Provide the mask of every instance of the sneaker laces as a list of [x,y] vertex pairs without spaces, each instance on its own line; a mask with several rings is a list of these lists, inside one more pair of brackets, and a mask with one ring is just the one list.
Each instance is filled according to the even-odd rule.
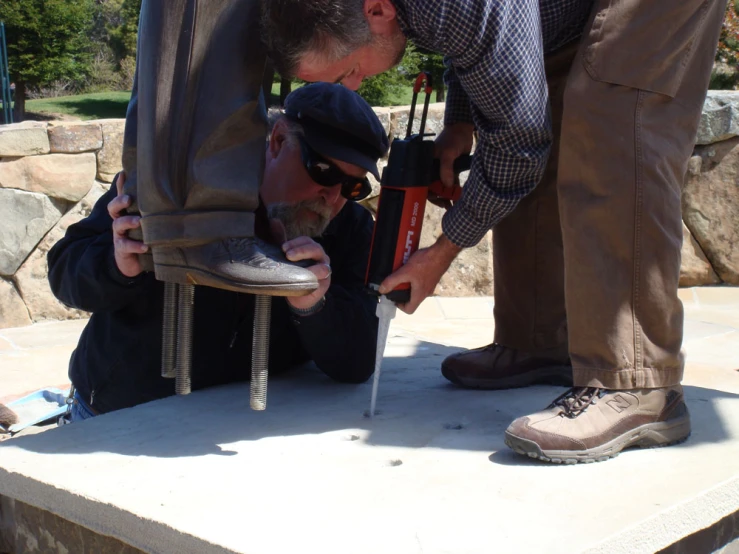
[[554,400],[549,408],[558,407],[562,408],[562,415],[571,419],[576,417],[585,411],[591,404],[595,404],[598,398],[601,398],[605,393],[605,389],[593,387],[574,387]]

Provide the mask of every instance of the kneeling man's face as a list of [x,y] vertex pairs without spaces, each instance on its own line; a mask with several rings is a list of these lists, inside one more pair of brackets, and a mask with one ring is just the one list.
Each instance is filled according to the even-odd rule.
[[[267,207],[269,217],[279,219],[285,227],[288,240],[300,236],[318,237],[323,233],[331,220],[338,214],[348,200],[341,195],[341,185],[323,186],[312,179],[306,168],[306,161],[316,154],[301,144],[302,139],[290,135],[282,121],[278,121],[273,131],[267,151],[264,178],[260,191],[263,200]],[[339,169],[345,176],[356,177],[359,181],[366,176],[366,170],[354,165],[331,158],[326,156],[325,161]]]

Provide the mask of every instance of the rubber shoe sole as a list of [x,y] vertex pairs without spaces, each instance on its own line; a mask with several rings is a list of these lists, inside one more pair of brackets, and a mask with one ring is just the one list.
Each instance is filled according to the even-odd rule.
[[572,367],[568,365],[564,366],[557,366],[543,367],[536,370],[501,378],[483,378],[463,377],[442,364],[441,371],[443,376],[451,382],[465,388],[487,390],[499,390],[526,387],[536,385],[546,385],[572,387],[573,383]]
[[306,282],[278,284],[272,283],[262,285],[256,284],[247,285],[237,281],[226,279],[221,276],[197,269],[155,264],[155,275],[158,280],[181,284],[201,285],[238,292],[258,295],[281,296],[303,296],[309,294],[318,288],[318,282]]
[[506,431],[505,436],[505,443],[516,453],[551,463],[566,464],[587,463],[605,461],[616,456],[625,449],[633,447],[642,448],[653,448],[669,446],[684,442],[690,436],[691,428],[689,415],[672,421],[645,424],[618,437],[605,444],[593,448],[580,451],[569,451],[543,450],[533,441],[516,436]]

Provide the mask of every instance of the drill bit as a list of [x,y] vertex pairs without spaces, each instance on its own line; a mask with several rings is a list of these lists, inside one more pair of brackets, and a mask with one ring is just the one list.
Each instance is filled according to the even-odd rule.
[[375,411],[381,368],[387,341],[391,320],[395,317],[397,309],[396,304],[383,295],[381,295],[376,310],[376,314],[379,321],[376,351],[375,368],[373,379],[373,383],[369,416],[371,418],[375,415]]

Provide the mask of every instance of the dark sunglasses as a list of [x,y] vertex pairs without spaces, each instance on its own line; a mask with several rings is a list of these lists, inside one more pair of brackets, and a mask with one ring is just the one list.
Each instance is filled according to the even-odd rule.
[[303,164],[311,179],[321,186],[330,187],[341,185],[341,195],[348,200],[358,201],[367,197],[371,192],[372,188],[368,179],[355,177],[347,175],[335,165],[324,158],[309,146],[304,139],[300,136],[301,155]]

